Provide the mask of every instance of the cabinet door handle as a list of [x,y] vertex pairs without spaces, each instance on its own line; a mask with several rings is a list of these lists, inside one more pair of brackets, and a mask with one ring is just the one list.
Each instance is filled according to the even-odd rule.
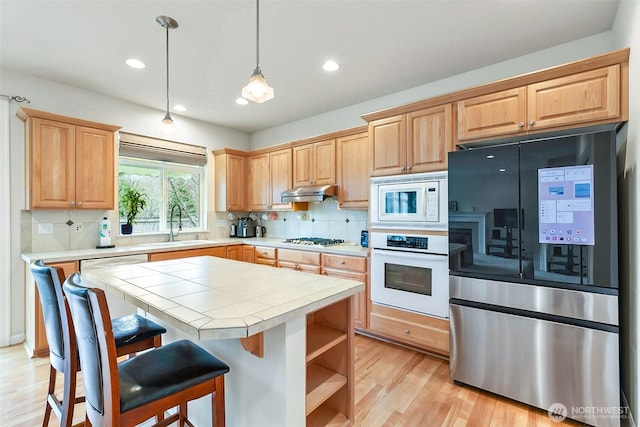
[[71,206],[75,205],[75,202],[74,201],[70,201],[70,205],[73,205]]
[[518,125],[521,129],[522,128],[524,127],[524,122],[519,122]]
[[346,261],[342,260],[341,259],[340,264],[344,265],[346,263],[344,262]]
[[535,122],[534,120],[530,120],[529,123],[530,126],[532,126],[536,123]]
[[78,202],[77,204],[78,206],[82,206],[82,202]]
[[400,170],[403,171],[405,170],[405,167],[401,167]]
[[405,329],[404,332],[405,334],[409,334],[411,332],[407,329]]
[[408,172],[409,171],[413,168],[409,166],[410,167],[407,167]]

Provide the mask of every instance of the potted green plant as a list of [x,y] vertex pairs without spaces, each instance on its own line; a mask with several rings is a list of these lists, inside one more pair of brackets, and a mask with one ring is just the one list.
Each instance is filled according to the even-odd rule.
[[121,192],[120,199],[120,210],[121,216],[126,216],[126,223],[121,224],[121,234],[132,234],[133,228],[133,224],[135,223],[135,219],[140,212],[147,205],[146,195],[132,187],[127,187]]

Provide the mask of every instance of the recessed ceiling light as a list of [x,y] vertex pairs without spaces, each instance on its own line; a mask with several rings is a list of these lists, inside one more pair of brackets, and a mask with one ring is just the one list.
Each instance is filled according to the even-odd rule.
[[326,71],[332,72],[337,71],[340,67],[340,66],[336,61],[332,60],[327,60],[323,65],[323,69]]
[[496,156],[492,155],[487,155],[486,158],[488,159],[492,159]]
[[502,172],[506,172],[506,169],[505,168],[501,168],[497,171]]
[[177,104],[179,105],[176,105],[172,108],[176,111],[178,111],[182,112],[187,111],[186,107],[183,106],[183,105]]
[[246,105],[248,104],[248,100],[242,97],[238,97],[235,102],[239,105]]
[[137,59],[131,58],[125,61],[126,64],[131,67],[137,69],[144,69],[146,66],[143,62]]

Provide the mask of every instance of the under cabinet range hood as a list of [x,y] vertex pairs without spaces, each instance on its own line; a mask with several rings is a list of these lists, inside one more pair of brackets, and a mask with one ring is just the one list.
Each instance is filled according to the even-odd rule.
[[285,203],[292,202],[321,202],[330,197],[337,197],[337,186],[333,185],[311,185],[313,186],[295,187],[287,190],[281,193],[281,201]]

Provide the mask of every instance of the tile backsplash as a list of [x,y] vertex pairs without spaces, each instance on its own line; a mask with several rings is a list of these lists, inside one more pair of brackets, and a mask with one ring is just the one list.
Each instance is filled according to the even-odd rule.
[[22,212],[22,242],[23,252],[35,252],[90,248],[95,247],[98,243],[99,224],[103,217],[108,215],[107,211],[89,210],[35,210]]
[[[22,212],[22,252],[29,253],[94,248],[99,242],[98,234],[100,221],[106,216],[112,221],[112,243],[118,246],[123,246],[144,243],[167,241],[168,233],[119,236],[117,211],[83,210],[34,210]],[[339,209],[336,199],[328,199],[321,203],[310,203],[308,211],[277,212],[277,218],[264,220],[259,219],[256,223],[266,228],[266,237],[272,238],[319,237],[341,239],[350,242],[359,242],[360,231],[368,226],[368,212],[364,210]],[[208,232],[181,232],[178,239],[212,239],[229,237],[230,224],[237,222],[229,220],[227,212],[208,212]],[[249,216],[249,212],[232,212],[236,218]],[[265,212],[254,212],[260,219]]]
[[321,203],[309,203],[309,211],[281,212],[277,213],[277,220],[260,221],[260,225],[266,226],[267,232],[265,236],[279,238],[314,237],[341,239],[352,242],[359,242],[361,229],[367,229],[368,215],[367,210],[359,210],[339,209],[336,199],[328,199]]

